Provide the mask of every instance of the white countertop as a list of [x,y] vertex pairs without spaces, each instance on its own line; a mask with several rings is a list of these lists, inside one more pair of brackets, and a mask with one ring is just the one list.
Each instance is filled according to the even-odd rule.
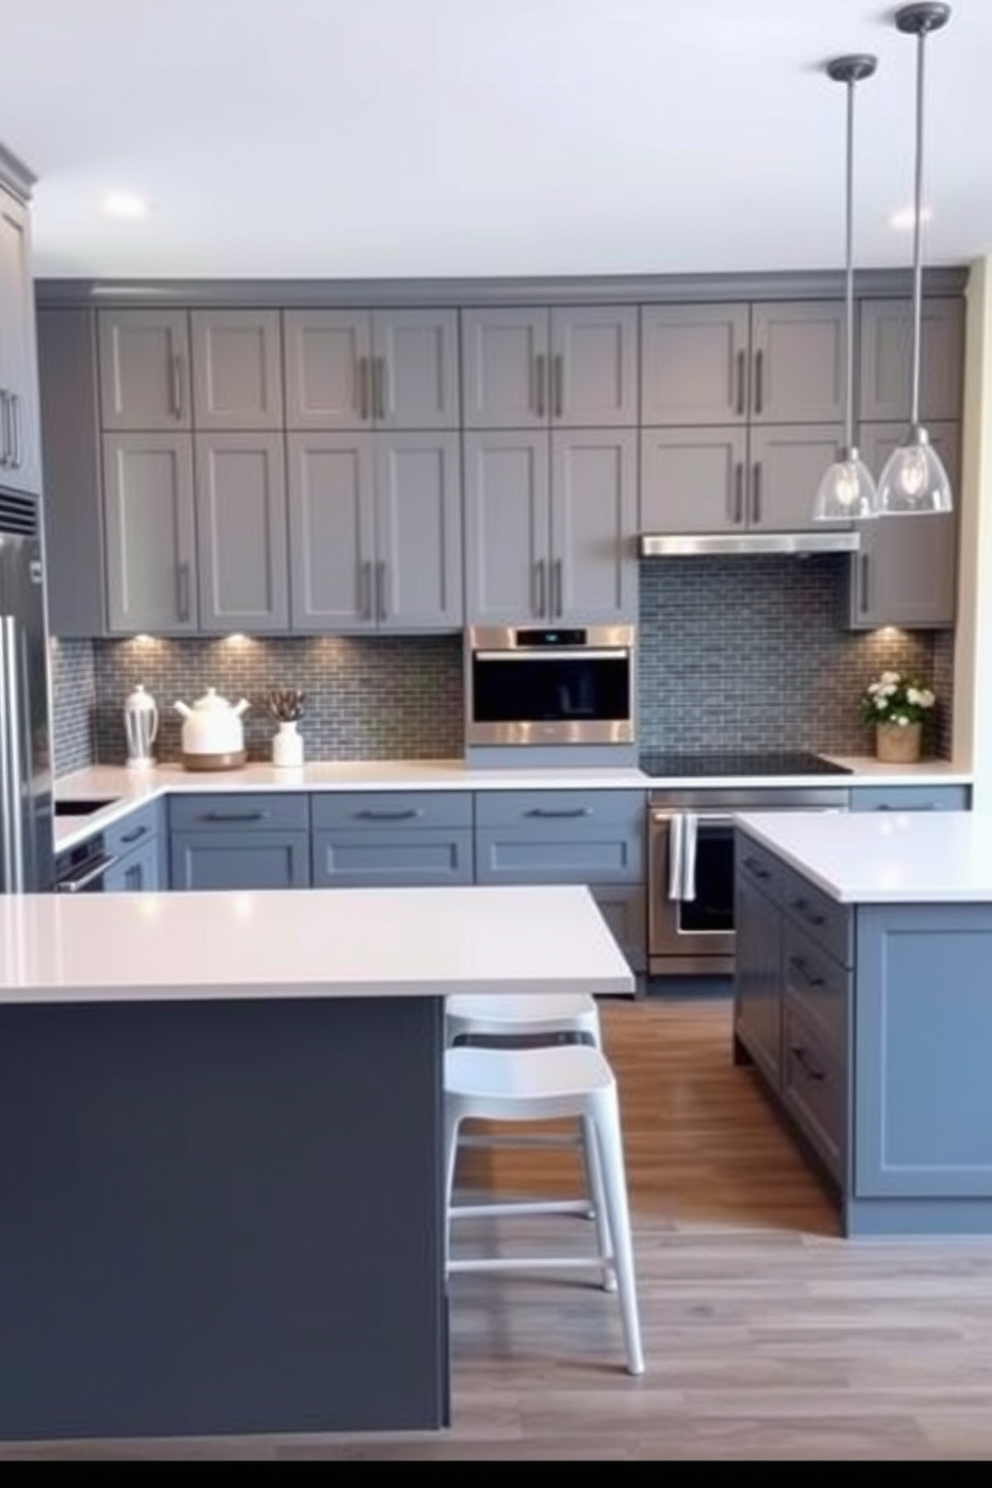
[[303,997],[336,998],[555,992],[629,995],[635,989],[632,973],[589,891],[582,886],[482,887],[478,886],[61,896],[56,894],[0,896],[0,1004]]
[[178,765],[160,765],[143,771],[101,764],[59,778],[55,786],[58,799],[109,798],[114,804],[86,818],[61,818],[55,824],[55,845],[60,849],[75,845],[145,801],[171,792],[296,790],[306,792],[365,790],[550,790],[704,788],[826,786],[855,788],[859,785],[937,785],[970,784],[973,776],[944,761],[932,760],[906,766],[882,765],[872,757],[825,756],[853,772],[847,775],[764,776],[650,777],[637,768],[473,768],[459,760],[315,762],[298,769],[281,769],[260,762],[229,771],[191,772]]
[[810,812],[748,813],[738,817],[739,826],[837,901],[856,904],[992,903],[992,818],[981,812],[902,812],[837,814]]

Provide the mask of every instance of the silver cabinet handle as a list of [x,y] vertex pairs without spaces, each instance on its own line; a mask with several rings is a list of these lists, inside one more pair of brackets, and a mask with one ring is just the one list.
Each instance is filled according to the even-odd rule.
[[11,393],[10,399],[12,410],[13,462],[14,468],[21,468],[23,464],[23,449],[21,411],[21,396],[17,393]]
[[668,897],[671,902],[681,900],[684,869],[684,840],[685,818],[680,814],[675,814],[669,820],[669,874]]
[[379,560],[376,566],[377,572],[377,579],[376,583],[378,607],[378,619],[383,622],[388,616],[387,564],[385,560]]
[[384,356],[378,356],[374,358],[373,369],[374,409],[375,417],[380,421],[386,419],[386,365]]
[[11,442],[9,430],[9,395],[6,389],[0,389],[0,468],[7,468],[11,462]]
[[545,617],[546,595],[546,573],[544,560],[536,560],[534,564],[534,588],[533,605],[535,615],[539,618]]
[[755,354],[754,410],[756,414],[761,414],[763,410],[764,352],[760,349]]
[[552,603],[551,618],[561,618],[564,612],[563,579],[563,560],[559,558],[554,561],[552,569]]
[[736,413],[742,417],[746,411],[746,355],[743,349],[736,354],[737,370],[737,384]]
[[553,382],[554,416],[559,419],[563,417],[564,392],[564,361],[562,353],[557,353],[553,359]]
[[174,418],[178,421],[183,418],[183,360],[181,354],[177,353],[172,356],[171,363],[172,396]]
[[177,607],[179,620],[183,622],[190,620],[190,564],[187,560],[177,564]]
[[545,383],[547,358],[543,353],[536,356],[536,413],[539,418],[544,418],[546,414],[546,388]]
[[870,610],[870,594],[869,587],[870,565],[869,555],[865,553],[860,556],[860,608],[863,614]]
[[735,464],[734,483],[734,492],[733,515],[732,519],[735,525],[742,525],[744,513],[744,463],[740,461]]
[[375,619],[375,604],[373,566],[370,560],[364,560],[359,565],[359,581],[358,608],[360,618],[370,620]]
[[762,467],[761,462],[754,462],[752,477],[751,508],[751,517],[752,523],[757,524],[761,521],[762,488]]

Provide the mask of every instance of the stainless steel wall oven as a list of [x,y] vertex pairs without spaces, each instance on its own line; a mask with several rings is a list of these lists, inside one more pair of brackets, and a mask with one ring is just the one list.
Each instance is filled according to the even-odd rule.
[[552,629],[528,627],[474,627],[467,632],[466,679],[466,742],[470,745],[628,744],[634,742],[636,678],[634,626],[590,626]]

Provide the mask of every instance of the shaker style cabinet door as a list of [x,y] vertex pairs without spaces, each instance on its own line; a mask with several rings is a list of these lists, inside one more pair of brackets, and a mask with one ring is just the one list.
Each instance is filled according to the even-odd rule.
[[844,422],[845,319],[843,302],[826,300],[752,304],[751,311],[751,364],[750,415],[752,422],[809,424]]
[[548,398],[548,411],[552,424],[564,427],[589,427],[636,426],[638,417],[637,307],[588,306],[552,308]]
[[[866,300],[860,304],[860,385],[859,412],[861,420],[899,422],[905,427],[910,415],[912,328],[912,308],[910,300]],[[964,346],[964,301],[959,298],[928,297],[923,298],[920,350],[920,411],[924,422],[958,420],[961,413]]]
[[214,632],[286,631],[289,623],[289,599],[284,441],[281,434],[222,433],[195,435],[195,462],[200,630]]
[[195,632],[198,627],[192,443],[186,434],[103,435],[104,502],[108,619],[110,633],[178,634]]
[[283,327],[287,429],[359,429],[372,427],[371,346],[371,322],[367,310],[288,310],[283,313]]
[[747,502],[747,525],[752,530],[795,532],[822,528],[813,517],[816,490],[824,472],[834,461],[843,438],[843,425],[815,424],[785,424],[776,426],[752,427],[749,438],[750,463]]
[[186,310],[100,310],[98,318],[101,427],[105,430],[145,431],[182,429],[191,427],[191,402],[188,316]]
[[372,352],[371,385],[373,420],[378,429],[458,429],[460,420],[458,319],[456,310],[423,308],[372,311]]
[[40,494],[42,487],[40,424],[34,297],[29,209],[0,187],[0,486],[32,494]]
[[465,581],[468,624],[516,625],[527,620],[551,621],[550,528],[550,465],[547,433],[520,431],[469,433],[464,436],[465,522]]
[[379,630],[459,630],[463,617],[461,546],[461,492],[459,435],[413,431],[405,434],[374,435],[375,493],[375,608]]
[[744,530],[747,524],[747,432],[744,427],[648,428],[641,432],[641,529],[648,533],[700,533]]
[[637,620],[637,436],[633,430],[555,430],[551,436],[551,527],[549,589],[550,620],[586,624],[615,624]]
[[295,630],[324,632],[373,630],[377,627],[374,513],[374,468],[372,435],[323,433],[288,435],[290,576],[292,625]]
[[[872,628],[887,624],[928,629],[954,626],[956,616],[957,512],[942,514],[905,515],[861,523],[861,549],[850,558],[849,623],[852,628]],[[905,423],[885,425],[861,425],[861,455],[877,478],[890,452],[906,434]],[[959,489],[959,424],[932,423],[928,426],[932,444],[944,463],[954,491]]]
[[469,309],[462,312],[462,359],[463,421],[465,429],[512,429],[547,428],[550,413],[549,358],[550,323],[547,308],[519,308]]
[[283,428],[282,358],[279,310],[232,310],[192,311],[191,320],[194,419],[197,430],[277,430]]
[[747,304],[681,304],[642,307],[641,314],[641,424],[649,426],[724,425],[746,422],[748,407],[750,310]]

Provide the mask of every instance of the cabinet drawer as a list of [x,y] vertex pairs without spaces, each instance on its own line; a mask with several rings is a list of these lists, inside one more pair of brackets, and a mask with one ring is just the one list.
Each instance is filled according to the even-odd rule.
[[639,817],[635,826],[619,822],[592,824],[565,820],[531,824],[478,827],[475,836],[475,875],[477,883],[536,884],[596,884],[641,883],[644,877],[643,823]]
[[160,880],[160,847],[153,833],[143,838],[141,843],[122,856],[105,875],[102,882],[103,892],[151,892],[160,890],[163,886]]
[[597,831],[601,823],[636,823],[642,827],[646,804],[646,794],[640,791],[604,790],[494,791],[476,793],[476,822],[479,827],[519,825],[557,829],[566,825],[576,830]]
[[735,842],[735,865],[744,879],[749,881],[774,900],[778,899],[781,888],[781,863],[772,853],[758,844],[747,833],[737,832]]
[[169,823],[171,831],[221,831],[226,832],[294,829],[309,829],[309,798],[306,794],[260,793],[231,791],[220,793],[193,793],[171,798],[169,804]]
[[781,890],[780,901],[788,916],[802,928],[811,939],[837,961],[847,968],[853,965],[853,917],[852,907],[834,900],[783,863],[781,867]]
[[473,816],[471,791],[436,792],[391,792],[356,792],[316,794],[310,799],[313,829],[386,830],[394,831],[458,827],[471,828]]
[[790,1002],[797,1008],[803,1019],[814,1027],[838,1059],[844,1058],[851,973],[824,950],[791,920],[786,917],[783,928],[783,975],[786,1003]]
[[161,803],[154,802],[137,809],[106,827],[102,832],[106,850],[111,855],[120,857],[151,841],[159,831],[161,824],[160,817]]
[[783,1009],[782,1095],[786,1105],[807,1139],[819,1154],[830,1172],[839,1182],[843,1180],[846,1121],[845,1110],[846,1099],[843,1065],[833,1054],[812,1023],[807,1021],[788,1000]]
[[960,811],[970,809],[970,791],[966,785],[948,786],[863,787],[851,789],[851,811]]
[[170,833],[170,881],[172,890],[256,890],[308,888],[311,884],[310,833],[304,830],[227,831],[219,827],[210,833],[197,830]]
[[318,831],[314,833],[312,843],[313,860],[312,879],[315,887],[409,886],[437,886],[472,883],[473,879],[473,845],[471,829],[402,829],[394,833],[386,829]]

